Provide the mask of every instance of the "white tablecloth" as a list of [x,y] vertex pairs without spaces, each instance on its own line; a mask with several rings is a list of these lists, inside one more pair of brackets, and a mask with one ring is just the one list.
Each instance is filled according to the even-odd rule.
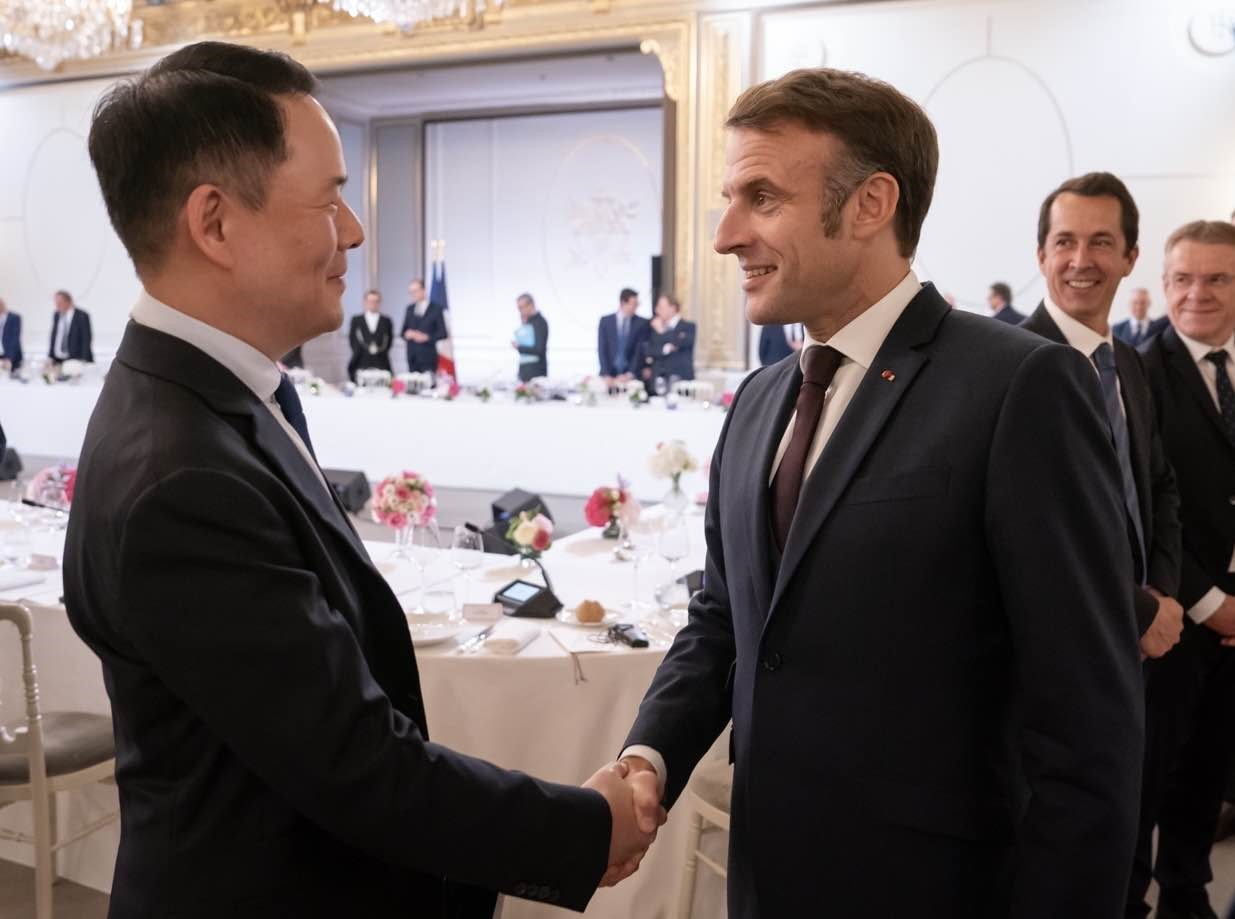
[[[576,655],[584,681],[577,680],[574,664],[549,633],[557,633],[568,643],[584,630],[550,620],[518,620],[542,626],[542,634],[516,657],[457,653],[457,640],[416,649],[432,737],[450,747],[552,780],[579,783],[618,752],[641,699],[663,654],[663,645],[643,651],[623,649]],[[60,572],[52,570],[42,584],[0,593],[0,601],[21,598],[37,601],[35,650],[43,708],[109,712],[98,661],[72,631],[60,602]],[[585,915],[605,919],[661,919],[670,915],[681,873],[687,814],[677,809],[636,876],[616,888],[598,892]],[[615,607],[632,598],[632,564],[613,559],[613,542],[602,539],[596,529],[561,540],[543,557],[558,595],[571,606],[587,596]],[[483,566],[475,572],[466,596],[446,553],[429,553],[426,583],[454,589],[460,601],[484,601],[508,580],[526,575],[510,557],[485,556]],[[64,851],[60,867],[65,876],[103,890],[109,889],[119,829],[115,824]],[[22,720],[20,665],[15,635],[0,632],[0,724]],[[368,543],[370,554],[408,608],[418,604],[422,580],[411,563],[394,559],[392,543]],[[115,789],[102,786],[60,797],[63,828],[78,826],[115,804]],[[502,919],[547,919],[572,915],[554,907],[507,898]],[[667,563],[653,555],[641,564],[641,597],[649,600],[654,586],[667,579]],[[703,551],[701,516],[689,515],[692,547],[682,571],[701,566]],[[62,533],[36,532],[35,551],[60,555]],[[0,824],[28,828],[28,808],[17,806],[0,812]],[[29,862],[28,849],[0,842],[0,857]],[[700,877],[708,903],[718,903],[719,882]],[[0,502],[0,541],[14,525]],[[643,540],[654,552],[656,539],[649,534]],[[464,638],[478,628],[470,625],[459,634]],[[719,742],[712,755],[722,755],[723,744]]]
[[[332,392],[315,397],[305,393],[302,398],[316,454],[323,467],[361,470],[373,481],[405,468],[420,471],[436,486],[504,491],[516,486],[539,493],[585,496],[620,473],[631,481],[635,494],[643,501],[659,500],[668,489],[668,481],[652,477],[647,462],[659,441],[682,439],[700,463],[711,456],[724,416],[719,408],[686,403],[671,411],[658,402],[636,409],[620,399],[603,399],[595,408],[568,402],[516,403],[501,394],[488,403],[465,397],[450,402],[424,397],[376,397],[359,394],[350,398]],[[23,453],[59,457],[77,457],[101,384],[96,382],[48,385],[40,381],[22,384],[4,380],[0,382],[0,416],[10,444]],[[688,493],[706,487],[700,473],[683,481]]]

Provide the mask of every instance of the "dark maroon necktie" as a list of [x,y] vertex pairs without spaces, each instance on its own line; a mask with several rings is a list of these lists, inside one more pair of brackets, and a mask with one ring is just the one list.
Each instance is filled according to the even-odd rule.
[[779,550],[783,551],[799,498],[804,477],[806,460],[820,420],[827,390],[842,360],[842,354],[827,346],[810,346],[802,357],[803,379],[796,402],[796,417],[792,434],[772,483],[773,511],[773,527]]

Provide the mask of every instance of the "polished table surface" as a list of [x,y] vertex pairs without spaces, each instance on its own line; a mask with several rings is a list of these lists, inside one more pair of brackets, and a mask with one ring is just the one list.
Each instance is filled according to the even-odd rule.
[[[586,636],[600,632],[550,620],[518,620],[541,628],[538,636],[516,656],[459,652],[459,642],[477,632],[481,624],[459,624],[456,638],[416,648],[432,737],[453,748],[551,780],[578,783],[618,752],[639,703],[661,659],[673,627],[657,613],[649,613],[649,631],[661,640],[645,651],[587,641]],[[36,605],[35,651],[43,708],[109,712],[98,661],[72,631],[59,601],[61,588],[59,569],[37,572],[43,582],[0,592],[0,600],[24,599]],[[485,601],[506,582],[520,575],[536,581],[510,557],[486,555],[465,586],[447,550],[418,550],[423,565],[396,557],[392,543],[370,542],[365,547],[407,609],[416,632],[427,617],[418,612],[426,585],[435,601],[445,589],[461,603]],[[634,563],[615,558],[614,545],[593,528],[558,541],[543,558],[558,595],[571,606],[587,596],[616,609],[633,597]],[[615,889],[599,891],[585,915],[589,917],[655,919],[669,916],[681,872],[686,816],[678,807],[637,875]],[[119,830],[115,824],[64,851],[61,864],[63,875],[106,891],[109,887]],[[21,720],[21,678],[16,637],[0,634],[0,724]],[[648,556],[640,563],[640,599],[650,600],[655,586],[668,579],[667,563],[655,555],[658,514],[649,511],[635,541]],[[96,787],[61,797],[61,822],[66,828],[82,824],[116,801],[114,787]],[[506,897],[502,919],[528,919],[570,915],[554,907]],[[64,535],[41,521],[27,522],[35,552],[57,559]],[[694,510],[686,516],[692,545],[682,570],[702,567],[702,517]],[[18,527],[5,504],[0,504],[0,551]],[[0,824],[17,827],[28,822],[28,809],[18,806],[0,812]],[[27,850],[0,843],[0,857],[28,861]],[[719,887],[715,882],[702,896],[715,904]],[[724,743],[718,743],[711,755],[722,755]],[[0,579],[15,569],[0,567]],[[623,620],[644,618],[623,613]]]

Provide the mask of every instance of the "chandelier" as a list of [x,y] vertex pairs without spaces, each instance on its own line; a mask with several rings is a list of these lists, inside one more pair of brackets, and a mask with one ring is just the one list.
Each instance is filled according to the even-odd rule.
[[138,47],[141,43],[140,22],[134,22],[130,32],[130,22],[133,0],[0,0],[0,45],[5,51],[32,59],[43,69],[53,70],[64,60],[95,57],[118,46]]
[[418,26],[437,20],[456,18],[474,18],[484,13],[489,6],[500,7],[505,0],[333,0],[332,5],[334,9],[352,16],[366,17],[380,23],[393,25],[405,34]]

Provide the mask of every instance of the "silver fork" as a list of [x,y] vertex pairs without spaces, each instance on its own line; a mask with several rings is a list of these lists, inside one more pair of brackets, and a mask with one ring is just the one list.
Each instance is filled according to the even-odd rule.
[[490,625],[463,643],[456,650],[456,654],[473,653],[478,650],[485,640],[493,631],[497,623]]

